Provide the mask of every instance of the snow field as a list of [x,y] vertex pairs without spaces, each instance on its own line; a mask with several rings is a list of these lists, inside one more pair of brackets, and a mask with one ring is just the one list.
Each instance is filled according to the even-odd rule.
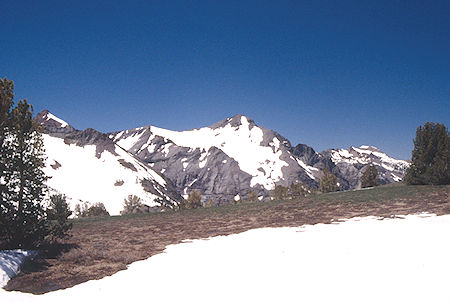
[[398,219],[379,219],[375,217],[357,218],[341,223],[311,225],[293,228],[267,228],[253,230],[238,234],[191,241],[167,247],[164,253],[156,255],[146,260],[133,263],[125,270],[99,280],[90,281],[72,288],[36,296],[15,292],[0,291],[0,301],[80,301],[100,297],[106,301],[152,300],[157,301],[393,301],[450,301],[450,289],[448,285],[450,267],[450,244],[448,240],[450,225],[450,216],[411,215]]
[[[147,205],[152,206],[157,204],[153,202],[158,196],[145,191],[140,183],[143,178],[153,179],[163,186],[166,184],[163,178],[153,171],[143,166],[125,151],[117,147],[115,151],[119,154],[119,158],[107,151],[102,152],[100,159],[96,157],[96,147],[92,145],[80,147],[73,144],[69,145],[65,144],[63,139],[43,134],[47,158],[47,164],[44,172],[51,177],[46,183],[55,190],[65,195],[72,200],[68,200],[72,207],[81,200],[92,202],[103,202],[110,215],[118,215],[123,207],[123,202],[126,197],[131,194],[139,196]],[[122,159],[129,163],[133,164],[137,172],[125,167],[119,163],[118,159]],[[58,169],[54,169],[49,165],[53,165],[56,161],[61,165]],[[123,185],[119,186],[114,185],[116,181],[124,181]]]

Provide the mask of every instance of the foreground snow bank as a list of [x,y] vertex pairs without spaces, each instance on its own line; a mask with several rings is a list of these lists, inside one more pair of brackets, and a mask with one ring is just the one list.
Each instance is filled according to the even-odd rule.
[[34,256],[36,253],[35,251],[19,250],[8,250],[4,251],[0,251],[0,288],[4,287],[10,279],[17,275],[20,270],[21,266],[23,262],[26,258]]
[[253,230],[239,234],[192,241],[167,247],[165,253],[131,264],[127,270],[99,280],[90,281],[71,288],[37,296],[15,292],[0,291],[0,301],[77,301],[90,300],[97,297],[107,301],[131,301],[135,299],[161,301],[363,301],[449,301],[448,275],[450,271],[450,243],[448,239],[450,234],[450,216],[412,215],[398,219],[356,218],[347,222],[290,228],[268,228]]

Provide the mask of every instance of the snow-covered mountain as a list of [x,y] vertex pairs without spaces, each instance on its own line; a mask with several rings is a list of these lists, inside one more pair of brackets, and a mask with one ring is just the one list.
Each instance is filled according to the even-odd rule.
[[178,194],[170,181],[147,165],[114,143],[108,136],[93,129],[82,131],[77,130],[61,119],[44,110],[35,117],[35,121],[39,122],[44,128],[43,140],[47,158],[45,172],[50,178],[47,183],[53,192],[58,192],[66,195],[72,207],[80,201],[97,202],[102,202],[111,215],[119,214],[123,207],[123,202],[126,197],[131,194],[138,196],[142,199],[143,203],[149,206],[158,206],[162,204],[171,206],[181,201],[182,197]]
[[309,146],[302,144],[293,147],[287,139],[274,131],[258,126],[252,119],[240,114],[226,119],[211,126],[185,131],[173,131],[151,126],[142,127],[106,134],[90,129],[83,131],[76,130],[64,121],[45,110],[36,117],[46,130],[44,137],[48,160],[46,171],[53,178],[49,180],[49,185],[76,200],[102,201],[112,213],[119,213],[123,200],[129,194],[139,195],[149,205],[156,205],[156,199],[172,204],[178,202],[189,193],[195,190],[202,192],[203,201],[210,199],[217,203],[227,203],[238,197],[245,198],[252,191],[256,192],[261,200],[269,198],[269,192],[276,185],[288,186],[293,183],[302,183],[311,187],[317,187],[325,167],[338,177],[341,189],[354,189],[360,186],[360,177],[369,164],[375,165],[379,172],[379,183],[388,183],[401,180],[405,171],[409,164],[405,161],[393,159],[378,149],[370,146],[352,147],[348,150],[340,149],[331,149],[319,153]]
[[355,188],[360,186],[360,178],[366,167],[370,164],[374,165],[378,171],[378,181],[383,184],[401,181],[409,165],[408,161],[394,159],[381,151],[376,147],[363,145],[357,148],[352,146],[348,150],[344,149],[333,149],[322,152],[323,155],[328,156],[331,160],[338,168],[341,173],[349,183],[349,188]]
[[194,190],[199,190],[206,199],[212,198],[217,201],[229,202],[237,195],[244,197],[251,191],[257,192],[260,198],[268,198],[268,191],[274,188],[275,184],[288,185],[293,182],[301,182],[310,185],[317,183],[320,172],[317,168],[307,165],[299,158],[292,155],[290,142],[276,132],[257,126],[254,121],[243,115],[236,115],[210,126],[186,131],[172,131],[152,126],[142,127],[109,134],[111,138],[120,146],[143,160],[172,180],[180,191],[186,194]]

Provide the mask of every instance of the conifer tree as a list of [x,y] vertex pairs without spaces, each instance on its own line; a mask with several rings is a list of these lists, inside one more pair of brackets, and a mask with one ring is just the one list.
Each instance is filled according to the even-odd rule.
[[145,205],[141,202],[141,200],[142,199],[135,195],[129,195],[127,199],[124,199],[123,208],[123,210],[119,213],[122,215],[132,214],[141,212],[141,208]]
[[361,188],[374,187],[378,185],[377,182],[378,171],[377,171],[376,167],[371,164],[371,165],[368,166],[361,177]]
[[338,181],[337,177],[328,171],[329,170],[325,167],[323,171],[323,175],[320,181],[319,186],[319,190],[323,193],[334,192],[339,190]]
[[292,183],[289,188],[289,195],[294,199],[306,196],[308,192],[304,185],[300,183]]
[[67,219],[72,215],[72,211],[71,211],[64,195],[60,194],[50,196],[50,202],[48,208],[46,209],[47,217],[49,224],[49,230],[51,234],[51,237],[54,241],[58,238],[63,238],[68,237],[68,232],[72,227],[72,223]]
[[419,126],[416,132],[416,136],[414,140],[414,148],[412,152],[411,166],[407,170],[405,177],[407,184],[426,184],[441,185],[450,184],[450,138],[448,130],[443,124],[427,122],[424,126]]
[[201,200],[202,197],[200,192],[195,190],[188,195],[185,206],[188,209],[194,209],[199,208],[203,206]]
[[288,188],[281,185],[275,185],[275,187],[270,193],[273,199],[276,200],[284,200],[288,198]]
[[8,162],[9,164],[11,153],[11,147],[5,138],[9,136],[10,126],[10,113],[13,102],[14,93],[13,92],[14,87],[13,82],[6,79],[0,79],[0,151],[1,149],[0,156],[0,242],[7,241],[10,233],[9,227],[10,228],[13,215],[13,209],[12,204],[8,198],[8,188],[5,175]]
[[21,100],[11,112],[9,135],[5,141],[11,151],[4,174],[8,193],[6,195],[7,199],[11,202],[14,208],[13,222],[11,223],[13,238],[9,238],[13,244],[18,247],[34,247],[40,243],[48,233],[47,222],[44,209],[42,204],[46,187],[44,182],[47,178],[42,170],[45,165],[45,161],[43,145],[43,141],[37,125],[32,121],[32,106],[28,104],[26,100]]

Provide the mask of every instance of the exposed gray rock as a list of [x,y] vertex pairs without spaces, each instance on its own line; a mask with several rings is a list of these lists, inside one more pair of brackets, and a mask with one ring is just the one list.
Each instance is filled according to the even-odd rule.
[[44,110],[36,115],[36,116],[32,119],[43,127],[43,132],[51,135],[57,137],[63,137],[67,134],[76,130],[73,127],[67,124],[66,126],[63,125],[64,121],[61,121],[53,115],[47,110]]
[[[186,196],[194,190],[201,192],[203,202],[212,199],[217,203],[229,203],[238,195],[244,199],[252,191],[256,192],[261,200],[268,199],[270,184],[288,186],[293,183],[303,183],[310,187],[317,187],[325,167],[337,177],[342,190],[358,188],[360,177],[369,164],[374,164],[378,170],[380,183],[388,183],[401,180],[408,165],[406,161],[399,161],[389,157],[375,147],[365,146],[358,148],[352,147],[347,150],[330,149],[319,153],[309,146],[301,143],[293,147],[288,140],[276,132],[257,125],[253,120],[241,114],[222,120],[209,127],[180,132],[170,131],[149,126],[106,134],[90,129],[79,131],[52,115],[47,110],[37,115],[35,119],[43,125],[45,132],[53,136],[64,138],[64,142],[78,146],[95,145],[98,159],[105,150],[115,155],[115,150],[120,146],[139,160],[137,164],[151,167],[166,179],[168,184],[165,188],[145,179],[142,183],[149,192],[169,196],[167,199],[181,200],[180,194]],[[251,147],[254,152],[270,152],[270,157],[260,162],[250,175],[244,167],[248,163],[235,150],[229,154],[226,147],[233,139],[233,135],[241,135],[248,130],[249,135],[247,143],[244,138],[240,140],[243,154]],[[197,145],[189,143],[181,144],[174,143],[180,135],[191,135],[196,131],[205,131],[216,136],[223,135],[223,143],[201,142]],[[133,171],[138,167],[123,159],[118,159],[121,165]],[[254,149],[255,138],[261,148]],[[249,137],[255,133],[256,137]]]
[[[172,207],[183,202],[183,199],[169,179],[158,172],[153,170],[148,164],[119,147],[116,143],[105,134],[90,128],[83,131],[77,130],[62,120],[56,117],[46,110],[37,115],[33,120],[41,125],[44,133],[52,137],[63,140],[66,145],[75,145],[79,147],[91,146],[95,146],[95,156],[100,159],[105,151],[116,157],[118,162],[124,167],[136,173],[136,183],[140,183],[145,191],[149,192],[158,197],[157,202],[159,206],[168,207]],[[162,183],[150,175],[146,176],[138,172],[139,166],[146,171],[150,170],[164,180]],[[53,163],[49,165],[55,170],[61,167],[61,163],[53,159]],[[124,185],[124,181],[120,179],[110,185],[117,187]],[[126,153],[126,160],[116,152],[122,153]],[[75,181],[73,180],[67,179],[67,181]],[[59,188],[54,188],[57,192]]]

